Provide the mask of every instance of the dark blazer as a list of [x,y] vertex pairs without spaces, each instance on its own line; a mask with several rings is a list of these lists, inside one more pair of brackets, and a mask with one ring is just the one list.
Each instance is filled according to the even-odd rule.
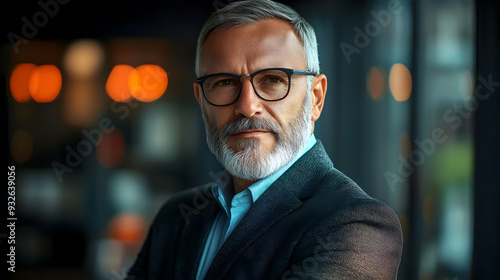
[[[204,279],[396,279],[402,251],[402,232],[398,218],[388,206],[370,197],[350,179],[334,168],[320,141],[296,162],[277,180],[262,195],[251,207],[218,252]],[[209,190],[210,184],[180,193],[166,202],[157,215],[134,265],[130,270],[128,279],[194,279],[206,239],[216,215],[220,208]]]

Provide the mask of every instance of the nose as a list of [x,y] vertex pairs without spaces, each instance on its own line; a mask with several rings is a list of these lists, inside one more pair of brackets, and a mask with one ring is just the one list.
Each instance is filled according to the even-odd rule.
[[240,95],[236,103],[235,112],[236,115],[241,115],[249,118],[257,114],[257,115],[262,113],[262,104],[263,100],[260,99],[255,92],[253,87],[250,81],[250,77],[242,77],[242,86]]

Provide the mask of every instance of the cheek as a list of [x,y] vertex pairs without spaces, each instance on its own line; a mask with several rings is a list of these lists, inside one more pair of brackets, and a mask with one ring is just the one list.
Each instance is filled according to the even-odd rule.
[[[285,99],[286,102],[279,102],[270,105],[269,110],[272,116],[279,124],[282,128],[284,133],[286,133],[289,131],[293,121],[297,119],[297,118],[302,112],[305,95],[302,95],[302,97],[294,96],[297,98],[293,98],[287,99],[292,96],[290,96]],[[310,106],[310,104],[306,104],[306,106]]]
[[213,125],[216,125],[217,128],[222,128],[223,126],[231,121],[231,111],[226,108],[227,107],[218,108],[208,105],[210,106],[205,106],[205,111],[208,118],[209,123]]

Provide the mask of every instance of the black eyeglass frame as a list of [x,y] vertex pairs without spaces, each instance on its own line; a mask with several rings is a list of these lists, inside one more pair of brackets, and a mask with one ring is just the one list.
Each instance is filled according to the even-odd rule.
[[[292,75],[308,75],[317,76],[318,74],[308,71],[286,68],[266,68],[257,71],[251,74],[245,74],[239,75],[232,73],[216,73],[203,76],[196,79],[196,81],[200,86],[202,90],[203,95],[206,101],[210,104],[214,106],[220,107],[227,106],[234,104],[240,97],[243,85],[242,77],[250,76],[250,82],[257,96],[263,100],[269,102],[273,102],[282,100],[286,98],[290,92],[291,82]],[[214,76],[218,76],[219,75],[226,75],[234,77],[239,79],[240,83],[240,88],[239,92],[234,101],[230,103],[222,105],[218,105],[210,102],[206,96],[203,85],[206,80]],[[253,82],[253,78],[260,73],[271,70],[280,70],[286,73],[289,81],[287,93],[281,98],[273,100],[266,99],[261,96],[256,89]]]

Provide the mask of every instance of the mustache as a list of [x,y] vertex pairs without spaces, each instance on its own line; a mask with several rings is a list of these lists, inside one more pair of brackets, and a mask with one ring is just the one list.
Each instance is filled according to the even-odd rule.
[[230,135],[239,133],[246,130],[268,130],[276,135],[280,135],[282,131],[281,127],[276,120],[270,120],[262,118],[257,118],[255,117],[249,118],[243,117],[245,118],[240,118],[223,126],[219,134],[224,138]]

